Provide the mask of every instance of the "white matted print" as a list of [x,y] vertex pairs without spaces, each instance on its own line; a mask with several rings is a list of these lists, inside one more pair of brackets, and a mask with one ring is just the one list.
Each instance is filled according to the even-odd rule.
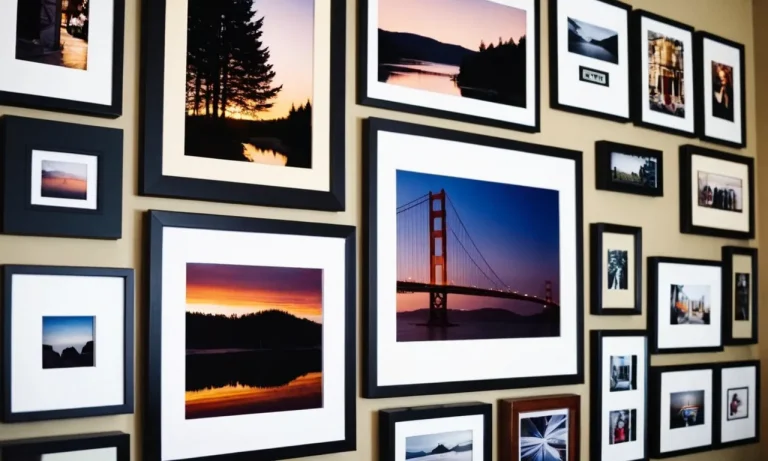
[[484,458],[483,440],[485,440],[483,415],[472,415],[419,420],[405,421],[395,423],[395,454],[394,461],[404,461],[414,459],[421,461],[449,460],[454,461],[492,461]]
[[713,412],[713,369],[697,369],[695,370],[661,371],[659,394],[656,401],[660,406],[658,412],[660,419],[651,423],[659,428],[659,450],[661,454],[695,448],[705,447],[712,444]]
[[733,162],[709,156],[692,154],[690,158],[691,189],[691,222],[693,226],[697,226],[736,231],[745,233],[750,231],[750,213],[751,205],[749,165],[743,163]]
[[107,448],[103,448],[54,453],[46,453],[41,456],[41,461],[118,461],[118,450],[114,447],[109,447]]
[[720,369],[720,401],[721,405],[720,442],[724,444],[747,439],[754,439],[757,435],[757,423],[760,410],[757,406],[757,397],[760,390],[757,384],[757,378],[759,371],[755,364],[745,364],[737,367],[725,366]]
[[33,150],[31,155],[30,204],[35,205],[96,210],[98,206],[98,157],[90,155]]
[[701,74],[703,111],[701,120],[702,136],[716,142],[721,141],[741,146],[746,144],[744,127],[746,122],[743,118],[745,113],[743,100],[744,90],[742,86],[744,79],[743,45],[728,42],[716,37],[705,34],[701,37],[701,60],[698,70]]

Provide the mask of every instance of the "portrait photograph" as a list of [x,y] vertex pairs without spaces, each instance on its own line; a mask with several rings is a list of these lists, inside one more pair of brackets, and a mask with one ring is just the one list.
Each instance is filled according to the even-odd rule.
[[640,195],[653,196],[663,196],[663,178],[662,151],[641,147],[605,141],[599,141],[595,143],[596,151],[596,189]]
[[608,271],[607,275],[608,279],[608,290],[628,290],[628,285],[627,281],[628,273],[628,250],[614,250],[608,249]]
[[759,438],[761,396],[760,391],[760,362],[756,360],[739,361],[719,363],[715,371],[716,382],[720,400],[719,423],[715,429],[715,437],[718,448],[726,448],[741,445],[757,443]]
[[749,399],[749,388],[742,388],[728,389],[727,394],[726,407],[725,411],[727,420],[743,419],[748,417]]
[[44,369],[83,367],[93,367],[95,350],[94,337],[94,316],[42,316],[43,325],[42,342],[42,361]]
[[623,410],[613,411],[609,412],[610,426],[609,442],[611,445],[632,442],[636,441],[636,432],[635,428],[637,415],[637,412],[634,408],[630,410]]
[[696,426],[704,424],[705,420],[704,401],[704,390],[695,390],[697,391],[675,392],[670,394],[670,408],[669,417],[670,415],[669,425],[670,429],[675,429]]
[[406,437],[405,444],[405,460],[418,459],[422,461],[451,460],[452,461],[473,461],[473,432],[470,430],[461,431],[447,432]]
[[750,273],[741,273],[737,272],[735,275],[735,321],[750,321]]
[[712,61],[712,74],[711,76],[713,84],[712,101],[712,116],[732,122],[734,121],[734,104],[733,71],[733,67],[728,65]]
[[605,223],[592,223],[590,227],[590,268],[591,314],[596,315],[637,315],[641,313],[642,288],[641,284],[642,272],[642,228]]
[[758,343],[758,322],[759,280],[757,248],[734,246],[724,246],[722,250],[723,272],[723,301],[724,343],[731,345],[741,345]]
[[710,295],[710,286],[704,285],[684,285],[672,284],[670,288],[671,297],[670,308],[670,325],[710,325],[711,300]]
[[575,461],[579,460],[579,441],[577,436],[580,412],[580,396],[565,394],[512,399],[499,400],[499,449],[498,460],[503,461]]

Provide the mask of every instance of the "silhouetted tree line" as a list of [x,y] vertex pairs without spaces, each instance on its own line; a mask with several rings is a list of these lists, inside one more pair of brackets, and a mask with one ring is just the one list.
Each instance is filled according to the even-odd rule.
[[526,105],[526,85],[527,81],[526,62],[526,38],[524,35],[517,44],[511,38],[507,41],[503,41],[500,36],[497,45],[493,43],[486,45],[482,40],[479,46],[479,52],[464,57],[460,66],[460,71],[456,78],[456,82],[461,88],[463,96],[523,107]]
[[186,312],[186,349],[223,349],[232,348],[255,349],[288,349],[320,347],[322,343],[322,325],[306,319],[299,318],[283,311],[269,310],[241,316],[229,316]]

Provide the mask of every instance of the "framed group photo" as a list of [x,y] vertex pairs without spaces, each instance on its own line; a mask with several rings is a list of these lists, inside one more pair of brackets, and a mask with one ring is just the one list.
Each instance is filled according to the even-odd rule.
[[595,146],[595,167],[596,189],[617,192],[655,197],[662,197],[664,193],[664,183],[663,152],[659,150],[607,141],[596,141]]
[[604,223],[592,223],[590,227],[590,294],[592,315],[640,315],[642,311],[642,228]]
[[758,304],[759,300],[758,253],[757,248],[750,248],[730,246],[724,246],[722,250],[723,271],[723,342],[728,345],[737,345],[756,344],[758,340]]
[[715,413],[717,425],[715,432],[715,443],[718,448],[725,448],[759,442],[760,426],[760,392],[760,362],[756,360],[738,362],[720,363],[715,370],[715,391],[720,404]]

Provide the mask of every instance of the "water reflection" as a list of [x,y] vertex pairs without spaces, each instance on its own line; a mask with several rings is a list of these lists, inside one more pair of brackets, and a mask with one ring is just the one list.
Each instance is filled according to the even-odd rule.
[[286,165],[288,160],[287,156],[273,149],[265,149],[257,147],[250,143],[242,143],[243,149],[243,154],[250,162],[269,165],[284,166]]
[[456,96],[461,96],[461,91],[454,80],[454,76],[459,73],[459,67],[425,61],[403,60],[394,64],[384,64],[380,66],[380,80],[390,84]]

